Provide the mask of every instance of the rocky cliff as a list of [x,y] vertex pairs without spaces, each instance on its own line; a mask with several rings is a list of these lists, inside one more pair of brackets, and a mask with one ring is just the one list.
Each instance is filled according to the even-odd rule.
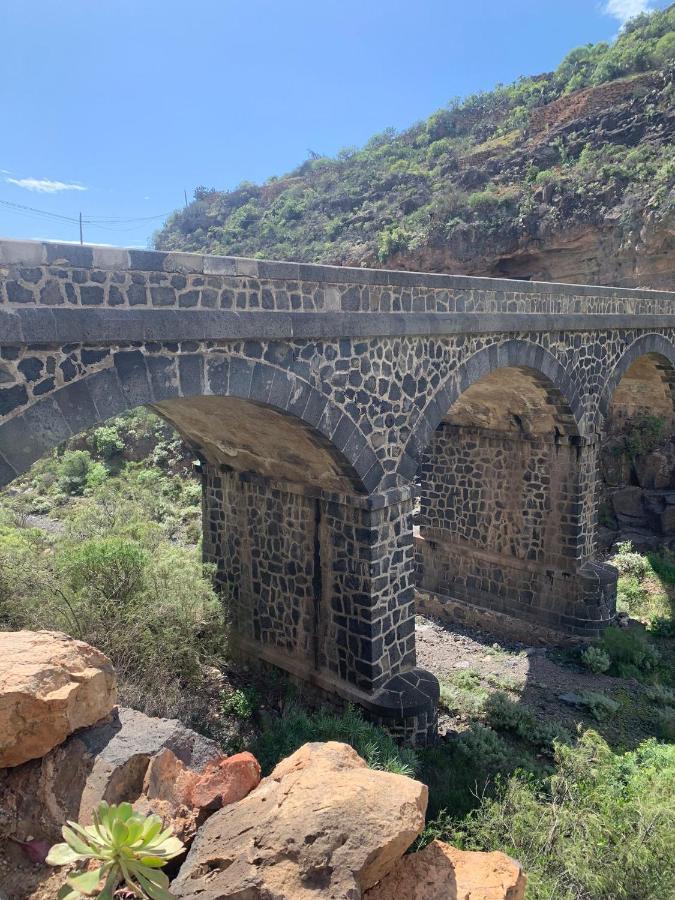
[[313,157],[291,173],[259,185],[246,183],[230,193],[198,188],[193,203],[173,215],[155,238],[157,248],[342,264],[585,283],[675,288],[675,174],[674,125],[675,5],[665,10],[633,19],[613,43],[574,49],[554,72],[527,78],[448,106],[404,132],[387,131],[372,138],[364,148],[343,151],[337,158]]

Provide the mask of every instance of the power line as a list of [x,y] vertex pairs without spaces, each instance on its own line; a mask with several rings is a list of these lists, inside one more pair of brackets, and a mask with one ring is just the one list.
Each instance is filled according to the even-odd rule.
[[106,216],[96,217],[88,217],[84,216],[72,217],[0,199],[0,205],[21,214],[69,222],[76,224],[82,223],[93,226],[105,228],[146,222],[159,219],[166,218],[171,212],[141,217],[110,217]]

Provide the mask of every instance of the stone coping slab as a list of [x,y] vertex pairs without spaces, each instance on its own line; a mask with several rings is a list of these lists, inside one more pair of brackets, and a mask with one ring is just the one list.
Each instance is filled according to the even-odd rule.
[[307,281],[328,284],[355,283],[361,285],[400,286],[420,286],[453,290],[475,290],[507,292],[522,294],[550,294],[563,293],[583,297],[669,298],[675,302],[675,293],[650,289],[540,282],[459,275],[348,267],[197,254],[182,252],[129,249],[103,246],[0,239],[0,265],[40,266],[49,265],[121,271],[147,271],[192,274],[240,276],[274,280]]

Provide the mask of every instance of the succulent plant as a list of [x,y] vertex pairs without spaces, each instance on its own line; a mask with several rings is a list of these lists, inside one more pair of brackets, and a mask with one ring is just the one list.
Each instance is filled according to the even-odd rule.
[[143,816],[133,811],[131,804],[110,805],[102,800],[95,812],[93,825],[83,826],[71,821],[61,830],[66,843],[53,845],[45,862],[55,866],[93,860],[101,864],[95,869],[69,874],[58,896],[59,900],[79,900],[83,897],[97,897],[101,900],[113,900],[115,890],[121,885],[133,892],[133,896],[155,900],[170,900],[173,896],[168,890],[169,880],[161,869],[167,861],[181,853],[185,846],[173,834],[171,828],[162,829],[162,820],[156,815]]

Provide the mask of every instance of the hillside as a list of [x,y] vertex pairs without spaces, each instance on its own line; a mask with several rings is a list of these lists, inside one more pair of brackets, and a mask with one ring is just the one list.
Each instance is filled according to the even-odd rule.
[[561,281],[675,288],[675,151],[673,146],[675,47],[675,4],[667,9],[631,20],[614,43],[590,45],[573,50],[552,73],[535,76],[454,102],[400,134],[389,130],[373,137],[362,149],[345,149],[335,158],[318,157],[306,161],[293,172],[260,185],[245,183],[229,193],[199,187],[191,204],[172,215],[153,240],[157,248],[330,263]]

